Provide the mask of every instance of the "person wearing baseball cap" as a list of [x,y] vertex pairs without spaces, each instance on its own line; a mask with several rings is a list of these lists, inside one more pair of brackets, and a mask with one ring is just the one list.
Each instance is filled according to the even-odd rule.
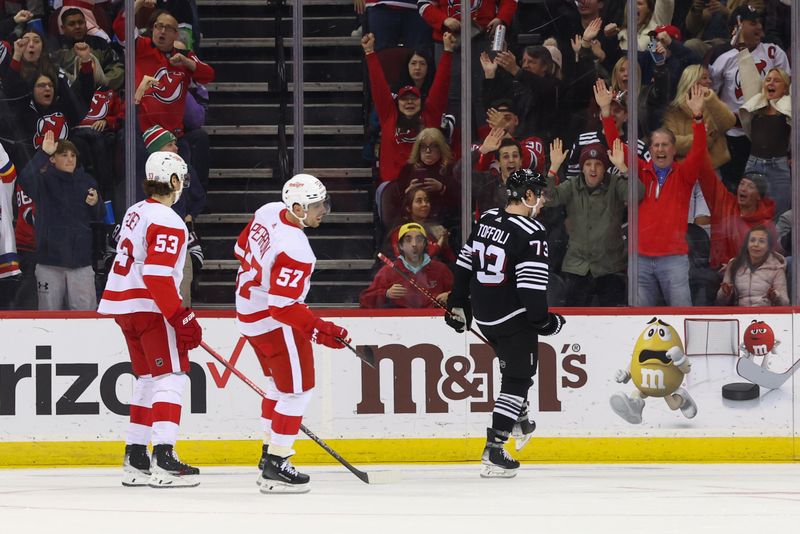
[[[628,181],[626,176],[627,168],[621,140],[617,139],[609,162],[609,153],[603,144],[597,142],[583,147],[580,156],[581,176],[557,184],[559,169],[568,156],[561,140],[556,138],[550,146],[550,157],[551,165],[547,177],[548,186],[546,207],[564,206],[570,223],[569,242],[562,266],[562,274],[566,287],[566,306],[590,306],[596,295],[600,306],[624,306],[627,301],[626,279],[627,257],[622,231],[622,223],[627,211],[627,201]],[[612,163],[622,172],[614,175],[607,173]],[[644,188],[638,179],[636,183],[641,197]]]
[[452,288],[453,276],[448,267],[443,263],[430,257],[426,252],[428,240],[425,228],[420,223],[410,222],[399,227],[398,234],[398,244],[400,253],[392,266],[386,265],[378,273],[370,286],[361,293],[359,300],[362,307],[369,308],[397,307],[402,308],[433,308],[436,304],[412,286],[407,278],[411,279],[419,286],[427,290],[441,302],[446,302],[447,295]]

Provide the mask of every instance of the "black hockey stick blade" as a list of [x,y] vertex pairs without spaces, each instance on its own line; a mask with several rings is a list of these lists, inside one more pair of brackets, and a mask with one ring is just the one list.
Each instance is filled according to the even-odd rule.
[[362,346],[360,351],[356,350],[348,341],[342,338],[335,338],[341,342],[352,352],[360,359],[372,368],[375,369],[375,358],[373,349],[369,346]]
[[347,469],[365,483],[370,484],[383,484],[396,482],[402,479],[401,473],[392,471],[371,472],[369,473],[362,471],[355,467],[342,457],[325,442],[301,424],[300,430],[343,465]]

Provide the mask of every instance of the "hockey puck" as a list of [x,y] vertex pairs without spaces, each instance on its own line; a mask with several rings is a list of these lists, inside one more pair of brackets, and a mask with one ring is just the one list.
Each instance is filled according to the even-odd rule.
[[758,385],[750,383],[730,383],[722,386],[722,397],[731,400],[750,400],[758,398],[760,394],[760,389]]

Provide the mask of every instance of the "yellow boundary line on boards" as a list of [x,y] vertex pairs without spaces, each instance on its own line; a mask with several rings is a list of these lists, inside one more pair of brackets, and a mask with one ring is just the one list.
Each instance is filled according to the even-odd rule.
[[[679,463],[790,462],[799,460],[792,437],[743,437],[739,438],[541,438],[532,440],[522,452],[514,454],[520,461],[536,463],[646,463],[656,462]],[[458,438],[454,439],[359,439],[326,441],[332,448],[353,464],[386,463],[478,462],[484,443],[482,438]],[[0,442],[0,467],[48,467],[121,466],[124,449],[123,442],[75,442]],[[255,440],[187,440],[178,442],[176,449],[184,460],[196,465],[255,465],[261,453],[261,444]],[[338,463],[311,440],[297,441],[295,463],[301,465]]]

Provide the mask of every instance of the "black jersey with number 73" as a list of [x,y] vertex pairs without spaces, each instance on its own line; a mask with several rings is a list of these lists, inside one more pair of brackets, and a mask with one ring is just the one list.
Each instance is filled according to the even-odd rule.
[[530,323],[540,323],[547,319],[547,288],[549,272],[548,261],[549,252],[545,227],[540,222],[521,215],[510,214],[496,208],[488,210],[483,214],[459,253],[456,263],[455,283],[452,301],[456,303],[463,302],[469,294],[475,323],[482,326],[505,327],[513,330]]

